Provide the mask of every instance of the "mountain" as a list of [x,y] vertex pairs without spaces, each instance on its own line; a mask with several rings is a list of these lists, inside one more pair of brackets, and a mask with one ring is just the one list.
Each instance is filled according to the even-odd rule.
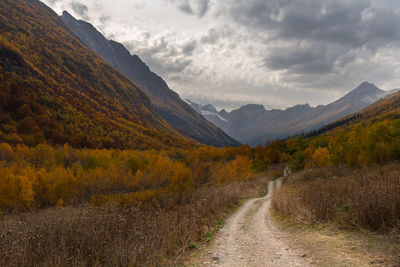
[[1,0],[0,6],[0,141],[33,145],[44,142],[61,145],[67,143],[75,147],[102,148],[151,148],[160,149],[172,147],[187,147],[199,144],[181,135],[158,115],[146,94],[121,73],[87,47],[67,29],[57,14],[38,0]]
[[145,91],[160,116],[185,136],[192,138],[204,144],[217,146],[236,145],[240,144],[214,125],[201,116],[179,97],[179,95],[170,89],[165,81],[159,76],[150,70],[148,66],[136,55],[131,55],[129,51],[120,43],[106,39],[95,27],[88,23],[77,19],[64,10],[61,18],[67,27],[84,43],[91,49],[128,77]]
[[224,113],[220,114],[213,106],[209,104],[204,106],[198,104],[187,99],[185,101],[197,112],[200,114],[209,121],[215,125],[219,125],[217,126],[221,128],[226,128],[226,125],[228,122],[225,118],[223,114]]
[[250,104],[228,113],[226,111],[207,113],[210,108],[196,104],[196,107],[193,102],[187,101],[206,118],[218,126],[231,136],[243,143],[254,145],[264,144],[268,141],[280,138],[285,138],[292,135],[303,133],[318,129],[322,126],[335,121],[347,115],[357,112],[361,110],[383,97],[396,91],[394,90],[387,92],[379,89],[372,83],[364,82],[338,100],[326,106],[321,105],[316,107],[312,107],[307,104],[303,105],[297,105],[284,110],[275,109],[273,110],[267,110],[261,105]]
[[346,116],[340,119],[326,125],[317,130],[312,131],[306,134],[305,137],[309,137],[321,135],[332,130],[344,127],[348,128],[353,126],[358,123],[362,123],[364,125],[371,125],[377,121],[390,120],[395,120],[399,118],[400,110],[400,89],[394,89],[386,93],[384,97],[378,100],[361,111]]

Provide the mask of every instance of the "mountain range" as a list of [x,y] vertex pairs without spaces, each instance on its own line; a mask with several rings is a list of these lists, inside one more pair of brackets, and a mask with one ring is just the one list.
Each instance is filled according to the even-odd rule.
[[320,128],[345,116],[360,111],[381,98],[398,90],[385,91],[378,88],[373,84],[366,82],[362,82],[359,86],[336,101],[327,105],[320,105],[316,107],[312,107],[307,104],[293,106],[285,110],[275,109],[271,110],[267,110],[261,105],[250,104],[229,112],[224,110],[218,111],[211,105],[200,105],[188,100],[187,101],[194,109],[238,141],[255,146],[280,138],[286,138],[293,135],[305,133]]
[[159,76],[150,70],[150,68],[136,55],[131,55],[129,51],[121,44],[112,40],[107,39],[92,25],[84,21],[75,19],[72,15],[64,11],[61,18],[68,29],[82,41],[86,45],[117,69],[123,73],[142,89],[150,99],[153,106],[160,116],[183,135],[191,138],[207,145],[222,146],[231,145],[235,146],[241,144],[201,116],[179,97],[179,95],[169,88],[166,82]]

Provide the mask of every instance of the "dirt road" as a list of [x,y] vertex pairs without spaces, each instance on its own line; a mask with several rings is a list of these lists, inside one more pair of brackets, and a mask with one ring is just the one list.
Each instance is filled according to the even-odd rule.
[[291,250],[286,242],[281,238],[280,233],[276,228],[271,220],[270,213],[271,197],[275,188],[280,187],[284,178],[288,174],[285,170],[285,176],[273,181],[269,182],[268,189],[268,193],[265,197],[249,200],[229,219],[215,238],[210,248],[199,259],[198,266],[308,266],[307,257],[299,251],[295,251]]

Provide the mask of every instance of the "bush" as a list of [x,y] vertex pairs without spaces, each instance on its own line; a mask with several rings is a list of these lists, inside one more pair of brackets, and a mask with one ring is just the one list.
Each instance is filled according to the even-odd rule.
[[295,172],[299,171],[304,169],[306,162],[306,156],[305,152],[301,151],[297,151],[294,155],[294,159],[289,162],[289,166],[292,171]]

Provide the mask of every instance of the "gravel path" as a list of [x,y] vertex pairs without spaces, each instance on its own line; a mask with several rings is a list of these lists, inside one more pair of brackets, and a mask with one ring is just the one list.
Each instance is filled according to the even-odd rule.
[[285,169],[285,176],[273,181],[269,182],[268,189],[268,193],[265,197],[248,200],[232,217],[227,220],[226,224],[220,231],[215,238],[212,245],[207,251],[207,255],[203,255],[200,259],[199,265],[206,266],[309,266],[306,255],[290,249],[281,234],[276,228],[271,220],[269,209],[271,204],[271,197],[275,189],[280,187],[287,173]]

